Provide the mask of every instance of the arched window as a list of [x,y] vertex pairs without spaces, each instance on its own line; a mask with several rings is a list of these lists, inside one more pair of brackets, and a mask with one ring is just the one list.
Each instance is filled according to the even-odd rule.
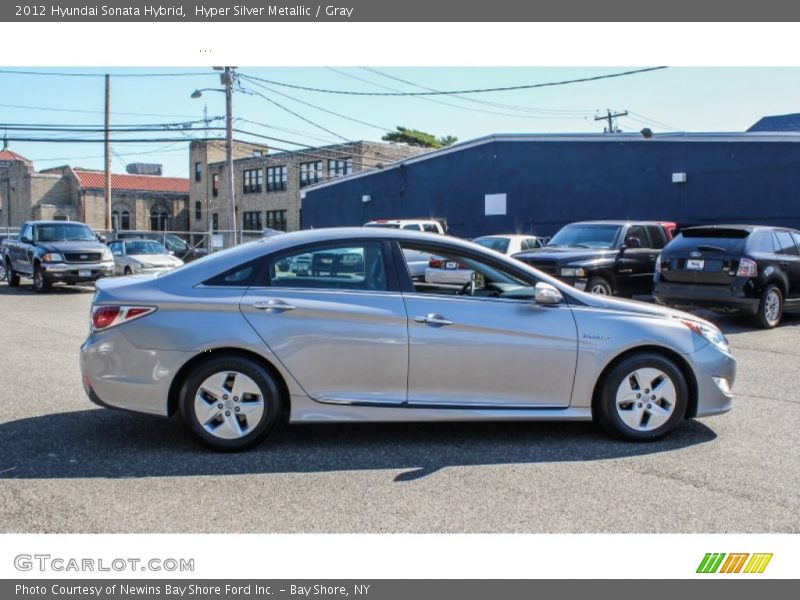
[[169,230],[171,222],[171,217],[166,209],[162,206],[156,206],[151,209],[150,218],[151,226],[150,224],[150,229],[154,231],[165,231]]
[[130,212],[127,206],[123,205],[118,205],[113,208],[111,215],[112,228],[116,230],[129,230],[131,227]]

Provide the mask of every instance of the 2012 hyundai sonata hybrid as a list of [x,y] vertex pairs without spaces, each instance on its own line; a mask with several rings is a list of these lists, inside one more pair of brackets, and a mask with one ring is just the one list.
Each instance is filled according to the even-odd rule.
[[[269,237],[209,256],[163,275],[98,281],[92,307],[91,331],[81,350],[82,381],[89,397],[99,405],[165,416],[179,413],[188,431],[203,444],[222,451],[249,448],[270,433],[282,417],[293,423],[488,420],[594,420],[611,433],[630,440],[651,440],[667,434],[686,419],[728,412],[736,366],[725,337],[714,325],[688,314],[654,305],[584,294],[514,259],[472,243],[445,236],[383,229],[348,228],[311,230]],[[464,286],[433,285],[411,280],[405,260],[408,251],[426,252],[466,266],[475,273]]]

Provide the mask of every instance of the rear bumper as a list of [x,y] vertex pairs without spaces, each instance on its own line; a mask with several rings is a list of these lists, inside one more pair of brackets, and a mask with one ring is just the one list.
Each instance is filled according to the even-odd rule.
[[71,283],[95,281],[100,278],[113,276],[114,272],[114,262],[101,262],[99,263],[88,263],[84,264],[68,263],[42,263],[42,269],[45,277],[48,281],[55,282],[67,282]]
[[747,296],[743,290],[724,286],[699,285],[695,284],[675,284],[660,282],[655,287],[653,294],[658,303],[679,308],[707,308],[712,310],[739,311],[751,314],[756,314],[760,299]]

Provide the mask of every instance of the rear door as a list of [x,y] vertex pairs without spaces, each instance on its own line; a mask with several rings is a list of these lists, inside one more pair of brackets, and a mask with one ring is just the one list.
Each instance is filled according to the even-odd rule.
[[774,232],[777,241],[776,248],[781,268],[786,273],[789,284],[788,298],[792,299],[796,299],[800,298],[800,254],[795,238],[790,231],[780,230]]
[[618,256],[616,264],[617,285],[621,293],[648,294],[652,291],[653,279],[656,258],[660,250],[654,247],[643,225],[631,225],[624,235],[624,241],[635,239],[638,243],[639,247],[629,247]]
[[[383,241],[357,241],[320,244],[288,251],[269,258],[262,278],[248,289],[241,302],[241,311],[266,344],[311,397],[320,402],[397,405],[406,402],[408,337],[405,307],[397,286],[395,273],[387,268],[388,245]],[[310,260],[310,268],[301,270],[295,266]]]

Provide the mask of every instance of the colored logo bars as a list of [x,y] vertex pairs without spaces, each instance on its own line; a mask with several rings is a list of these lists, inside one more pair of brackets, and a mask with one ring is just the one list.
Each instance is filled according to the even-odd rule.
[[772,553],[733,553],[729,554],[721,553],[706,553],[704,557],[701,561],[696,571],[698,573],[763,573],[770,561],[773,555]]

